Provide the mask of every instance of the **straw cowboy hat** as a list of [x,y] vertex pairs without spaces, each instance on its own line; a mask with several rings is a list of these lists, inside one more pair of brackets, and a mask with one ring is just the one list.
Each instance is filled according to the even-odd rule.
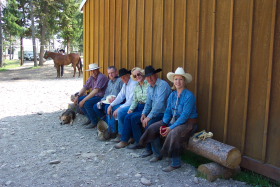
[[89,69],[85,71],[97,70],[95,69],[99,69],[102,67],[97,66],[99,65],[95,63],[93,64],[89,64]]
[[145,67],[145,77],[148,77],[154,74],[158,73],[162,71],[162,69],[158,68],[160,69],[155,70],[153,66],[149,66]]
[[127,74],[131,74],[131,71],[124,68],[121,68],[119,71],[119,77],[121,77]]
[[100,140],[104,140],[102,141],[107,140],[111,137],[110,136],[108,129],[109,126],[108,125],[104,120],[100,120],[97,125],[97,131],[98,139]]
[[106,100],[100,101],[105,104],[110,104],[110,102],[109,101],[113,98],[117,96],[114,95],[108,95],[106,98]]
[[171,72],[167,73],[167,78],[172,82],[174,82],[174,77],[175,75],[179,75],[185,77],[186,81],[186,83],[190,83],[192,80],[192,75],[188,73],[185,73],[184,69],[182,67],[178,67],[175,72],[176,73]]
[[[137,67],[136,67],[132,69],[131,72],[132,74],[134,71],[138,71],[144,76],[145,76],[145,72],[144,69]],[[131,78],[136,81],[137,81],[136,77],[133,77],[135,76],[131,74]]]

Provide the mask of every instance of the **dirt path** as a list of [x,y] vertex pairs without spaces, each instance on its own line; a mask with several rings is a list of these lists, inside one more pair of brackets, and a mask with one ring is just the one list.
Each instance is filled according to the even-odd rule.
[[67,107],[70,95],[80,89],[82,85],[82,78],[72,78],[73,72],[72,67],[66,67],[65,77],[58,79],[55,78],[56,74],[52,61],[45,63],[45,66],[35,69],[28,68],[31,64],[24,64],[26,69],[22,69],[0,72],[0,96],[1,100],[0,105],[1,109],[0,116],[0,149],[1,153],[0,162],[0,186],[145,186],[144,184],[158,187],[169,186],[199,186],[203,187],[212,186],[225,186],[229,187],[246,186],[244,183],[231,180],[220,180],[210,183],[203,179],[195,177],[196,173],[196,169],[187,164],[183,164],[182,168],[170,173],[165,173],[161,171],[161,167],[166,167],[169,163],[168,158],[152,164],[147,161],[151,158],[139,158],[142,150],[135,151],[126,149],[117,150],[113,148],[114,143],[110,142],[103,142],[96,140],[96,130],[91,130],[85,129],[80,125],[86,120],[84,116],[79,115],[73,126],[63,125],[62,127],[59,123],[58,117]]

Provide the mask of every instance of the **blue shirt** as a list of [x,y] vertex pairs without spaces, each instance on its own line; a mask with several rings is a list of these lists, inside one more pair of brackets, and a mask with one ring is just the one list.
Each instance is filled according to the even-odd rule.
[[[197,108],[196,103],[196,99],[193,93],[187,89],[184,89],[180,96],[180,98],[178,98],[178,104],[175,108],[178,95],[178,91],[173,91],[170,95],[168,99],[168,103],[167,108],[164,114],[163,121],[165,123],[172,129],[187,122],[189,118],[190,119],[197,118],[198,116]],[[177,108],[175,117],[176,121],[172,124],[170,124],[170,122],[172,118],[174,113],[174,109],[175,109]]]
[[144,108],[142,114],[144,114],[151,119],[155,117],[159,114],[164,112],[166,108],[167,103],[167,99],[170,93],[171,93],[171,89],[167,82],[163,80],[158,78],[153,88],[151,85],[148,88],[147,96],[147,100]]
[[107,88],[105,92],[105,94],[103,98],[102,97],[101,102],[102,100],[106,100],[106,97],[110,95],[113,95],[117,96],[121,89],[123,85],[123,80],[122,82],[121,78],[117,78],[114,80],[109,80]]

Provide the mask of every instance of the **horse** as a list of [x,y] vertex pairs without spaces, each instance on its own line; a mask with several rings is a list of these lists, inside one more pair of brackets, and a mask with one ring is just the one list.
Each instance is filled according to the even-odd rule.
[[75,77],[76,69],[77,66],[79,72],[79,76],[80,78],[80,73],[84,73],[82,71],[82,64],[80,56],[78,54],[72,53],[65,55],[61,55],[63,54],[47,51],[46,51],[44,55],[45,60],[46,59],[49,58],[49,57],[53,59],[54,63],[55,68],[56,66],[57,72],[57,78],[60,78],[63,74],[63,72],[62,71],[60,75],[60,70],[61,66],[66,65],[68,65],[72,63],[72,66],[74,70],[74,74],[73,77]]

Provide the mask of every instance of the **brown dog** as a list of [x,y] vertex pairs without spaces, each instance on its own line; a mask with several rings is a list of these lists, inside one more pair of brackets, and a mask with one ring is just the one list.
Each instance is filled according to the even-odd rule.
[[61,121],[60,125],[61,124],[62,125],[71,123],[70,124],[72,125],[75,118],[76,118],[76,114],[72,109],[68,109],[63,113],[62,114],[59,118]]

